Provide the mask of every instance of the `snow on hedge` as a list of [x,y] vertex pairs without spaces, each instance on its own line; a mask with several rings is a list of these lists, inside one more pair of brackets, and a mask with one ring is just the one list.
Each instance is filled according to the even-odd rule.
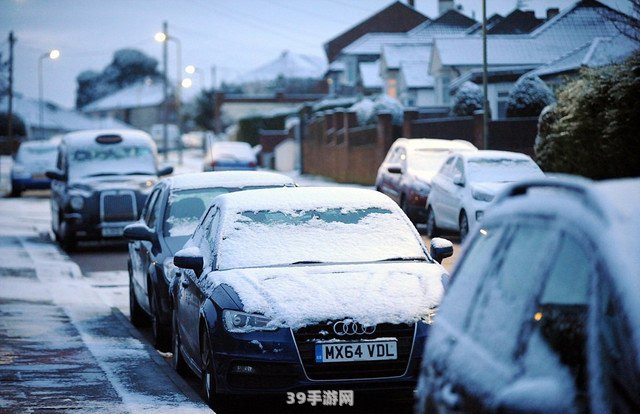
[[555,98],[554,94],[551,90],[540,78],[535,75],[522,75],[518,80],[510,92],[506,110],[507,117],[519,117],[538,116],[545,107],[555,102]]
[[455,96],[452,111],[456,116],[470,116],[477,110],[481,110],[483,107],[483,94],[481,88],[473,82],[467,81],[466,80],[458,90]]

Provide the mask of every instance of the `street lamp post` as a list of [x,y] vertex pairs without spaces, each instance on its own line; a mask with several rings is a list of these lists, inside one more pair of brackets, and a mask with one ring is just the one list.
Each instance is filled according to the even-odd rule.
[[39,57],[38,64],[38,78],[39,100],[39,120],[40,138],[43,139],[45,138],[44,131],[44,124],[43,120],[44,116],[43,88],[43,75],[42,64],[43,60],[47,58],[53,60],[60,58],[60,51],[56,49],[52,49],[52,50],[48,52],[43,54]]
[[[163,43],[164,57],[165,83],[167,78],[166,70],[167,66],[166,49],[166,45],[168,41],[173,41],[176,45],[176,62],[177,72],[175,94],[175,105],[177,117],[178,133],[180,135],[181,129],[180,115],[181,97],[182,65],[181,61],[182,57],[181,44],[180,40],[174,36],[168,35],[168,29],[166,21],[163,25],[163,31],[157,33],[154,37],[156,41]],[[165,160],[167,159],[168,145],[168,140],[166,122],[166,117],[165,115],[164,124],[164,134],[165,156]],[[183,161],[183,156],[180,136],[179,136],[177,141],[179,160],[179,164],[182,165]],[[165,103],[166,101],[166,93],[165,95]]]

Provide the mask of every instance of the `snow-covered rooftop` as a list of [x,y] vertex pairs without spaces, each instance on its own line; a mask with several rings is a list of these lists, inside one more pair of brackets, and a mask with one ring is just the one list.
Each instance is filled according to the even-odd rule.
[[[605,14],[607,8],[594,2],[577,2],[527,35],[497,35],[488,37],[487,42],[488,63],[494,65],[544,64],[551,61],[573,50],[598,37],[611,37],[619,34],[618,30]],[[456,37],[436,38],[435,42],[441,61],[443,65],[470,65],[474,66],[482,64],[482,39],[477,36]]]
[[155,106],[160,105],[163,101],[164,97],[163,92],[163,84],[160,82],[139,82],[89,104],[82,108],[82,111],[87,113],[111,110],[119,109]]
[[388,69],[399,69],[401,63],[408,62],[429,62],[431,55],[432,47],[432,43],[422,43],[418,44],[388,44],[382,46],[382,54],[384,57],[386,65]]
[[434,20],[424,22],[408,32],[408,37],[418,39],[429,40],[437,36],[462,34],[466,32],[469,28],[477,23],[476,21],[454,10],[449,10]]
[[622,35],[611,38],[596,38],[592,40],[551,62],[531,72],[538,76],[550,75],[578,69],[581,67],[597,67],[606,65],[619,63],[639,49],[639,45],[632,40]]
[[327,63],[323,58],[290,52],[285,50],[279,57],[253,70],[238,76],[234,81],[240,83],[270,81],[275,80],[279,77],[290,78],[321,78],[327,69]]
[[427,62],[402,62],[400,66],[400,75],[404,80],[405,85],[409,88],[433,88],[435,85],[435,80],[433,76],[429,75]]
[[382,46],[386,44],[403,43],[412,42],[405,33],[367,33],[351,44],[342,50],[341,54],[350,55],[380,55]]
[[[131,128],[130,126],[110,117],[102,119],[92,119],[74,110],[65,109],[51,103],[45,102],[43,105],[43,128],[52,130],[69,131],[88,129],[117,128]],[[13,112],[23,120],[27,127],[39,127],[39,114],[40,106],[38,100],[18,96],[14,96],[13,103]],[[6,96],[0,99],[0,106],[6,107]]]

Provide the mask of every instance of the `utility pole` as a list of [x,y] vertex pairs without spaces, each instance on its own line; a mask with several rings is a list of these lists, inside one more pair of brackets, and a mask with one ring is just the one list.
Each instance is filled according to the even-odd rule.
[[[163,145],[164,149],[163,158],[166,163],[168,160],[168,152],[169,148],[168,135],[168,127],[167,123],[168,113],[168,79],[167,60],[168,62],[167,53],[167,43],[166,39],[163,43]],[[163,25],[162,33],[164,33],[166,37],[168,29],[168,25],[166,21],[162,23]]]
[[7,136],[10,144],[13,140],[13,57],[14,45],[16,40],[12,30],[9,35],[9,49],[8,72],[8,127]]
[[483,0],[482,5],[483,23],[482,27],[483,49],[483,149],[488,149],[488,114],[489,108],[488,95],[487,55],[487,32],[486,27],[487,23],[486,14],[486,0]]

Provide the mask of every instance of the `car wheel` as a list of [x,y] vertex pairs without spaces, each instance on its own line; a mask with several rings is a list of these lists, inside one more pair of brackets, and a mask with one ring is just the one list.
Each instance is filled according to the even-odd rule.
[[159,306],[157,296],[152,284],[148,282],[150,304],[152,333],[155,347],[159,350],[165,352],[170,350],[171,337],[166,326],[162,326],[159,311]]
[[429,238],[433,238],[438,236],[438,229],[436,224],[435,215],[431,207],[429,207],[427,212],[426,225],[426,229],[427,235]]
[[133,325],[137,327],[142,327],[146,325],[148,321],[147,317],[143,310],[139,304],[134,292],[132,276],[131,275],[131,271],[130,269],[129,286],[129,300],[130,320]]
[[77,244],[75,233],[71,228],[70,224],[66,220],[61,220],[59,224],[59,230],[60,234],[59,236],[61,247],[67,252],[71,252],[76,248]]
[[22,192],[20,188],[17,186],[12,185],[11,188],[10,196],[13,197],[20,197]]
[[181,375],[185,375],[188,371],[188,368],[180,350],[181,344],[178,327],[177,312],[174,308],[172,315],[172,365],[176,372]]
[[204,400],[215,412],[224,411],[229,402],[228,397],[219,395],[216,390],[213,352],[207,330],[204,330],[201,340],[201,355],[202,365],[201,388],[202,396]]
[[465,211],[463,210],[460,215],[459,222],[459,227],[460,237],[461,241],[464,241],[468,235],[469,229],[468,219]]

